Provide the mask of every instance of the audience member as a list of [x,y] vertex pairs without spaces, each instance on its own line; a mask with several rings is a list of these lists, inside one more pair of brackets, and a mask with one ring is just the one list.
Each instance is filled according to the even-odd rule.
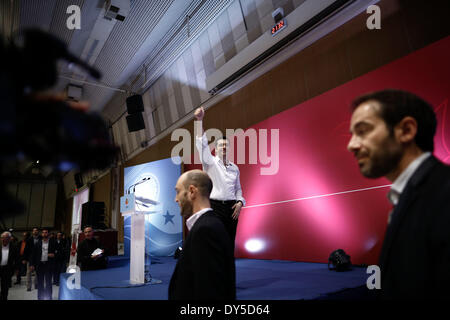
[[30,233],[28,232],[23,232],[22,236],[22,240],[19,243],[19,262],[16,269],[16,282],[13,284],[21,284],[21,277],[26,275],[27,271],[27,262],[28,258],[26,256],[26,248],[27,242],[30,237]]
[[1,286],[0,299],[3,300],[7,300],[10,283],[14,270],[18,262],[19,256],[18,249],[11,241],[11,233],[8,231],[6,231],[1,234],[2,247],[1,252],[0,275]]
[[54,264],[55,252],[55,244],[54,239],[49,239],[49,234],[47,228],[42,228],[42,239],[39,240],[37,244],[33,247],[31,263],[32,264],[31,268],[36,270],[37,281],[38,287],[38,300],[52,300],[52,277]]
[[[26,276],[27,282],[27,291],[31,291],[32,289],[32,277],[35,272],[33,268],[31,268],[32,264],[31,265],[32,254],[34,246],[38,243],[41,238],[40,233],[40,231],[38,227],[33,227],[32,231],[32,235],[28,240],[25,249],[25,255],[27,267],[27,272]],[[37,277],[35,277],[34,280],[34,286],[36,290],[37,288]]]
[[[103,269],[107,267],[106,253],[103,247],[100,242],[94,236],[94,232],[91,226],[85,226],[84,231],[85,239],[79,244],[77,254],[77,262],[80,266],[81,271],[94,270]],[[100,249],[97,254],[97,249]]]
[[55,244],[55,262],[53,274],[53,284],[59,286],[59,281],[60,273],[64,273],[65,272],[66,264],[66,244],[63,238],[62,237],[62,232],[58,232],[56,235]]

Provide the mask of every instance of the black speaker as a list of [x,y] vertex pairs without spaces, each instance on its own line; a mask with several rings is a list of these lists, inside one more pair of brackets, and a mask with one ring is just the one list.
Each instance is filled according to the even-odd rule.
[[126,100],[127,110],[128,114],[132,114],[139,113],[144,111],[144,107],[143,100],[141,95],[135,95],[128,97]]
[[105,202],[87,202],[82,205],[82,228],[84,229],[85,226],[88,225],[92,226],[93,229],[106,229],[107,227],[105,224]]
[[81,173],[76,173],[74,176],[75,183],[77,188],[79,189],[80,188],[84,185],[82,175]]
[[126,118],[129,132],[138,131],[142,129],[145,129],[145,124],[142,113],[136,113],[134,114],[128,115]]

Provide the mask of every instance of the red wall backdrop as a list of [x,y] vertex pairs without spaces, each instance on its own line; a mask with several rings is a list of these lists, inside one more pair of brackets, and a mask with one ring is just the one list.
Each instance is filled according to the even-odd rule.
[[[315,262],[327,262],[331,251],[341,248],[351,255],[353,264],[376,264],[384,236],[390,206],[386,196],[390,182],[385,179],[370,180],[361,176],[356,161],[346,149],[350,136],[349,131],[350,116],[349,105],[355,97],[366,92],[390,88],[408,90],[420,96],[432,104],[438,117],[438,128],[435,140],[435,156],[450,164],[450,111],[448,107],[450,88],[449,74],[450,68],[450,36],[427,47],[276,115],[251,127],[255,129],[279,129],[279,169],[276,175],[260,175],[260,168],[269,165],[255,164],[240,164],[241,182],[247,205],[241,212],[236,239],[236,258],[276,259]],[[199,166],[186,165],[186,171]]]

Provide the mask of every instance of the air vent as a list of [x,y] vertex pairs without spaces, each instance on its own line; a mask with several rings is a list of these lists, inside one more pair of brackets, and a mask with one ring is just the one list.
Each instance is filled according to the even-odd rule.
[[109,20],[113,20],[124,21],[126,16],[129,14],[130,10],[130,0],[107,0],[105,3],[105,19]]
[[82,87],[70,84],[67,87],[67,97],[69,100],[80,101],[82,97],[83,89]]

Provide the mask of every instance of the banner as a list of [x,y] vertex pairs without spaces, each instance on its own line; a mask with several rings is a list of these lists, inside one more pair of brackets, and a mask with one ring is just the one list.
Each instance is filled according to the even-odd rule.
[[[146,255],[155,256],[172,256],[178,246],[182,246],[182,219],[180,215],[179,207],[175,200],[175,184],[181,173],[181,169],[180,165],[175,165],[171,158],[169,158],[140,165],[124,168],[124,194],[130,193],[134,193],[137,200],[135,209],[146,213],[145,220]],[[124,255],[130,256],[130,229],[131,218],[128,216],[124,218]]]

